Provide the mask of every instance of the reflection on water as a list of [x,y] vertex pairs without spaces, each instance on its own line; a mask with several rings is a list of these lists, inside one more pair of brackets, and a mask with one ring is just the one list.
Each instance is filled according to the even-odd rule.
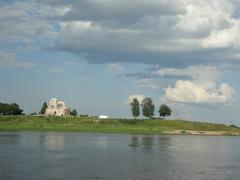
[[134,137],[131,137],[131,141],[129,145],[130,146],[134,148],[140,146],[141,145],[140,142],[139,138],[140,140],[140,138],[136,136],[132,136]]
[[98,142],[97,145],[102,148],[107,148],[108,146],[108,141],[107,137],[99,137],[97,138]]
[[43,136],[44,140],[45,141],[43,141],[46,148],[54,150],[64,149],[65,145],[65,137],[63,135],[55,134],[49,134],[51,135],[47,135]]
[[240,139],[237,137],[212,137],[190,136],[155,136],[133,135],[107,134],[69,133],[42,133],[21,132],[17,133],[0,133],[0,179],[22,179],[26,180],[55,179],[112,179],[116,180],[135,179],[192,179],[196,180],[205,179],[231,179],[238,180],[240,175],[239,166],[240,168]]
[[154,138],[152,137],[147,136],[143,136],[141,139],[141,142],[143,146],[146,150],[151,150],[153,145]]
[[18,135],[14,134],[4,134],[0,135],[0,143],[3,144],[16,144],[17,143]]
[[153,145],[154,145],[153,140],[154,142],[154,138],[151,136],[135,136],[131,137],[131,140],[129,146],[133,148],[134,149],[138,148],[136,147],[143,148],[146,150],[151,150]]

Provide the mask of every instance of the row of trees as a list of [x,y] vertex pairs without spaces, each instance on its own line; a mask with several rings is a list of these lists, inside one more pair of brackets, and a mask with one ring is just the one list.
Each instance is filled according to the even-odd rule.
[[24,110],[20,109],[19,105],[15,103],[10,104],[4,103],[0,103],[0,115],[21,115],[23,111]]
[[[140,116],[140,109],[142,106],[142,115],[149,118],[149,119],[153,117],[154,116],[155,106],[153,103],[152,99],[149,97],[145,97],[142,102],[141,105],[137,98],[134,98],[130,104],[131,106],[131,111],[134,118]],[[165,118],[166,116],[170,116],[172,112],[171,108],[164,104],[162,104],[159,108],[159,113],[160,117]]]
[[[46,110],[48,107],[47,103],[45,102],[44,102],[40,111],[39,114],[44,115],[46,111]],[[74,116],[78,116],[76,115],[78,114],[76,109],[74,109],[70,111],[70,115]]]

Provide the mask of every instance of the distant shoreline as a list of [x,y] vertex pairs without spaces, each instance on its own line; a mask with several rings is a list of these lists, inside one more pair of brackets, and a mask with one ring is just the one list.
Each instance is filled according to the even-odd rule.
[[148,134],[155,135],[159,134],[168,135],[190,135],[213,136],[240,136],[240,128],[233,126],[229,126],[222,124],[218,124],[199,122],[193,122],[181,120],[145,120],[123,119],[100,119],[93,117],[65,117],[43,116],[0,116],[0,131],[44,131],[67,132],[72,132],[107,133],[137,134]]

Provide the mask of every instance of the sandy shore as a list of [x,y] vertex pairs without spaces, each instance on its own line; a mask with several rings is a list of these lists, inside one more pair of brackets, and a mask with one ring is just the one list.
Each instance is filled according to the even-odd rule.
[[200,131],[184,130],[174,130],[170,131],[164,131],[164,134],[182,135],[199,135],[214,136],[240,136],[240,132],[236,132],[220,131]]

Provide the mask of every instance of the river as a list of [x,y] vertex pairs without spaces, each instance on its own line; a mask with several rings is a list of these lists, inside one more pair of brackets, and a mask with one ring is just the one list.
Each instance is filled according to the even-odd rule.
[[57,180],[62,179],[71,180],[77,180],[81,179],[86,180],[149,180],[169,180],[193,180],[212,179],[223,180],[228,179],[239,180],[240,176],[240,137],[191,136],[143,135],[108,134],[96,133],[71,133],[49,132],[0,132],[0,179],[3,180]]

